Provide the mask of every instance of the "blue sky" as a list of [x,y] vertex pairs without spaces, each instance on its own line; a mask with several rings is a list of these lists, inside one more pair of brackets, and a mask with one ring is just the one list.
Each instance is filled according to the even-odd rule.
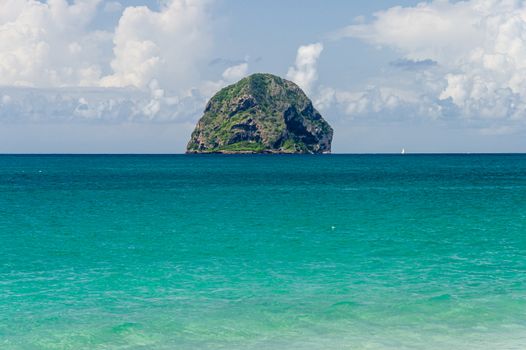
[[520,2],[507,0],[431,1],[320,1],[146,0],[120,1],[98,0],[2,0],[0,4],[0,153],[182,153],[208,98],[220,88],[254,72],[269,72],[291,79],[304,88],[322,114],[335,128],[333,153],[399,152],[402,147],[409,152],[526,152],[526,7]]

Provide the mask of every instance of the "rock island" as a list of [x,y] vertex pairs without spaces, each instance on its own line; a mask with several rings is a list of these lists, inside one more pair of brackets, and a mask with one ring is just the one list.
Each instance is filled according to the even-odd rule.
[[309,154],[330,153],[333,130],[314,107],[311,101],[299,87],[292,82],[274,75],[257,73],[249,76],[232,85],[225,87],[214,95],[206,105],[204,113],[193,132],[187,147],[187,153],[305,153]]

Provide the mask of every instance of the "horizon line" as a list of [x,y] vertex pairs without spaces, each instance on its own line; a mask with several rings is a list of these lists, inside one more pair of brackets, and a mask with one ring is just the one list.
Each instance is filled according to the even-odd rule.
[[421,155],[526,155],[526,151],[522,152],[407,152],[403,154],[399,152],[356,152],[319,154],[297,153],[232,153],[228,154],[220,153],[194,153],[190,154],[184,153],[136,153],[132,152],[126,153],[64,153],[48,152],[44,153],[18,152],[14,152],[6,153],[0,152],[0,156],[14,156],[18,155],[23,156],[51,156],[56,155],[79,156],[161,156],[176,156],[180,155],[187,156],[200,156],[204,155],[213,156],[237,156],[241,155],[246,156],[311,156],[351,155],[398,155],[402,156]]

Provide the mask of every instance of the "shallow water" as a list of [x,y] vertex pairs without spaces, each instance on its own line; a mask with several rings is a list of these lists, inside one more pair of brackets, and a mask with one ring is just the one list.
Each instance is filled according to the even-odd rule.
[[523,349],[526,342],[526,155],[473,155],[189,156],[0,156],[0,349]]

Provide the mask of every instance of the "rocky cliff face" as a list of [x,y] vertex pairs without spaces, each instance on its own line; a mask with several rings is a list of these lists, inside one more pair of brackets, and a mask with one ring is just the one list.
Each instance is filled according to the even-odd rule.
[[204,114],[198,123],[187,146],[187,153],[330,153],[333,130],[314,107],[309,99],[296,84],[271,74],[253,74],[221,90],[213,96],[206,106]]

